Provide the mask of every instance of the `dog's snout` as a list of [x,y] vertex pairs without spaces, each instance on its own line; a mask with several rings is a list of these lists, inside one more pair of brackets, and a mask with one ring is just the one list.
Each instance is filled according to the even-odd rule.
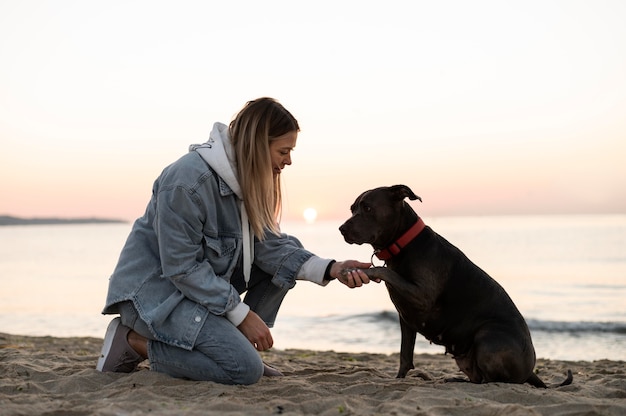
[[348,220],[342,224],[339,228],[339,230],[344,239],[347,243],[351,244],[355,242],[354,235],[354,228],[351,223],[350,220]]

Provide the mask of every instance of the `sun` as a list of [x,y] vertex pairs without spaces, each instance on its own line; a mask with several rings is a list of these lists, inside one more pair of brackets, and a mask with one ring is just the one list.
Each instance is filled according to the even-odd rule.
[[306,223],[310,224],[314,223],[317,217],[317,213],[316,209],[312,208],[306,208],[303,212],[303,216]]

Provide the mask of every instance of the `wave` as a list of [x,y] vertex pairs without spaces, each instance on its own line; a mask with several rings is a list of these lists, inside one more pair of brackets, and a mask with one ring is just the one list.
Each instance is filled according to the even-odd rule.
[[558,321],[550,321],[534,319],[526,319],[527,323],[531,331],[557,332],[561,333],[565,332],[570,333],[610,333],[626,335],[626,323],[620,322],[600,322],[580,321],[576,322]]
[[[626,335],[626,322],[602,322],[580,321],[569,322],[567,321],[556,321],[527,318],[526,321],[531,332],[569,333],[574,334],[609,333],[622,335]],[[326,318],[331,320],[340,321],[345,324],[352,322],[354,323],[380,325],[387,327],[391,324],[399,324],[399,319],[396,311],[383,310],[385,311],[348,315],[336,315]]]

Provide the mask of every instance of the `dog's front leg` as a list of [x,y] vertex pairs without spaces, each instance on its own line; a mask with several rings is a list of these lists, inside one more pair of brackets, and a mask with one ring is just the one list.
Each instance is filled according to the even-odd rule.
[[400,317],[401,337],[400,366],[396,378],[404,378],[408,372],[410,370],[414,368],[413,360],[416,337],[416,332],[406,323],[402,317]]
[[386,267],[375,267],[367,269],[361,269],[370,279],[379,279],[389,284],[395,288],[407,294],[413,294],[417,287],[414,283],[409,280],[405,279],[394,271]]

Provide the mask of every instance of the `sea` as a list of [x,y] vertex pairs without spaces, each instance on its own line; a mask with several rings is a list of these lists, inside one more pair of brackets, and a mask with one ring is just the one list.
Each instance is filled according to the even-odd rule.
[[[538,359],[589,361],[605,359],[626,361],[626,215],[573,215],[569,216],[488,216],[423,218],[426,223],[456,246],[504,287],[528,322]],[[101,315],[110,276],[132,224],[128,223],[100,224],[2,226],[0,230],[0,332],[25,335],[65,337],[86,336],[102,338],[111,317]],[[351,289],[335,281],[324,287],[300,280],[286,297],[272,332],[276,349],[307,349],[392,354],[400,351],[400,332],[397,314],[383,284],[371,283],[360,288]],[[372,260],[372,248],[367,245],[347,245],[338,230],[341,221],[318,221],[312,224],[288,222],[282,224],[282,230],[299,238],[307,249],[324,258]],[[444,354],[443,347],[431,344],[418,334],[415,353]],[[374,265],[383,265],[375,257]]]

